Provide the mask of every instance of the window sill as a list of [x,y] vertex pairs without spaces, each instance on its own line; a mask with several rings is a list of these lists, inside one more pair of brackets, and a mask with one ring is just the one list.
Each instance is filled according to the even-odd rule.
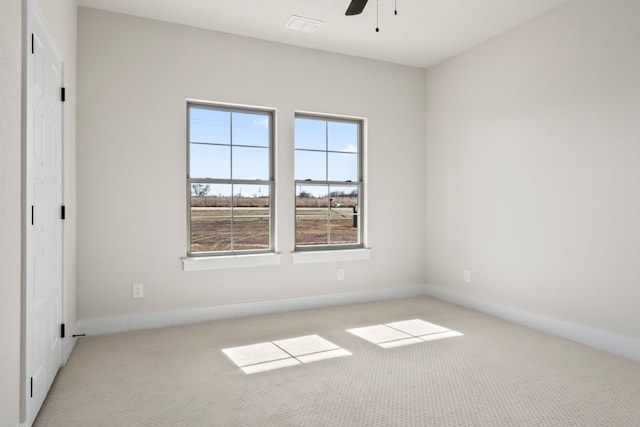
[[223,269],[236,268],[258,267],[278,265],[281,263],[281,255],[278,253],[268,253],[264,254],[228,255],[224,256],[204,257],[188,257],[182,258],[183,266],[183,271],[197,271]]
[[371,248],[362,248],[360,249],[330,250],[328,251],[301,251],[292,253],[292,260],[293,264],[313,263],[334,262],[369,260]]

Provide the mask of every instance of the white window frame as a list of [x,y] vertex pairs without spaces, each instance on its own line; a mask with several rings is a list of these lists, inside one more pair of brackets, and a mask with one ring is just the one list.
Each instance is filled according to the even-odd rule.
[[[246,267],[279,264],[281,258],[275,251],[275,138],[276,110],[272,108],[194,100],[188,99],[186,103],[186,110],[187,124],[186,128],[187,172],[186,182],[187,212],[187,256],[183,258],[184,270],[198,270],[233,267]],[[192,143],[190,136],[190,107],[210,109],[217,111],[266,114],[270,117],[269,138],[269,180],[226,179],[190,177],[190,148]],[[195,183],[213,184],[260,185],[269,186],[269,247],[265,249],[195,252],[191,252],[191,186]],[[229,144],[233,147],[233,135]],[[233,238],[233,230],[230,238]],[[239,258],[245,258],[244,262]]]
[[[357,211],[358,231],[358,243],[338,244],[298,245],[297,238],[297,218],[294,223],[294,246],[293,259],[294,263],[323,262],[329,262],[344,259],[344,255],[353,254],[353,260],[368,259],[369,252],[365,245],[366,234],[365,199],[366,190],[365,185],[365,155],[366,119],[357,117],[341,116],[337,115],[297,111],[294,117],[294,128],[295,126],[295,119],[300,118],[331,122],[357,123],[358,127],[358,148],[357,152],[358,160],[357,166],[358,174],[356,181],[336,181],[324,180],[295,179],[294,198],[294,216],[296,216],[297,205],[296,201],[298,188],[302,186],[325,185],[330,188],[332,185],[341,186],[357,187],[358,191]],[[313,150],[299,149],[303,151],[323,151],[321,150]],[[294,141],[294,152],[298,150]],[[327,146],[325,153],[331,153]],[[296,166],[294,161],[294,175]]]

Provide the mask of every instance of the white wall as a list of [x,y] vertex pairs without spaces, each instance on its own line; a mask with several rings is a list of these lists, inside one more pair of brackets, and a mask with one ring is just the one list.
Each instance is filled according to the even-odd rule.
[[[80,8],[78,34],[78,295],[79,319],[86,319],[349,292],[363,292],[424,282],[424,154],[425,79],[423,70],[277,44],[90,9]],[[181,258],[186,254],[186,131],[185,100],[189,98],[264,106],[277,108],[277,238],[283,258],[281,266],[194,272],[182,272]],[[369,243],[373,249],[369,261],[295,265],[290,262],[293,245],[293,111],[301,110],[366,117],[369,121],[368,162],[368,203]],[[144,283],[144,300],[131,299],[132,283]],[[337,268],[345,268],[345,281],[336,281]]]
[[21,50],[22,12],[20,3],[13,0],[0,0],[0,80],[0,340],[2,349],[0,353],[0,426],[18,426],[20,405],[20,367],[21,295],[21,189],[20,185],[21,177]]
[[[427,71],[427,283],[480,299],[640,339],[639,283],[640,267],[640,95],[640,2],[625,0],[583,0],[570,2],[531,22]],[[463,283],[463,269],[471,270],[471,283]]]

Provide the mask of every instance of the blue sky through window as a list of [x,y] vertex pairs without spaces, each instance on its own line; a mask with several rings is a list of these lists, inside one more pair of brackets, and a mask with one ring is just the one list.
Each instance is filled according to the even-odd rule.
[[272,117],[267,113],[250,113],[223,111],[202,107],[191,106],[190,110],[189,123],[190,151],[190,178],[269,180],[270,176],[269,146],[270,140],[270,134],[269,123]]
[[[359,126],[358,122],[302,117],[295,117],[295,180],[300,181],[306,180],[317,181],[328,181],[357,182],[359,178],[358,162],[359,132]],[[305,185],[305,190],[297,189],[298,195],[302,190],[314,197],[324,197],[330,191],[327,186]]]
[[[190,166],[189,175],[192,180],[211,178],[212,179],[270,180],[269,146],[270,140],[270,121],[272,116],[268,113],[227,111],[192,105],[189,109]],[[317,118],[295,117],[295,180],[325,181],[357,182],[359,178],[358,164],[359,123],[350,121],[332,120]],[[211,185],[208,195],[227,195],[232,192],[228,185]],[[327,186],[305,185],[306,189],[315,197],[327,196]],[[243,191],[247,197],[263,195],[269,188],[265,186],[253,186],[252,191]]]

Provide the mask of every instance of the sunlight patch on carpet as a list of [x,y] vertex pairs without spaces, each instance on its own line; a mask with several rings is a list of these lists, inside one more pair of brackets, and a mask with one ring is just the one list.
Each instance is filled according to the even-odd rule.
[[224,349],[221,351],[247,374],[251,374],[261,372],[339,357],[350,356],[350,352],[317,335],[299,337]]
[[409,320],[369,326],[357,328],[347,329],[348,332],[383,348],[392,348],[452,337],[464,335],[462,333],[419,319]]

